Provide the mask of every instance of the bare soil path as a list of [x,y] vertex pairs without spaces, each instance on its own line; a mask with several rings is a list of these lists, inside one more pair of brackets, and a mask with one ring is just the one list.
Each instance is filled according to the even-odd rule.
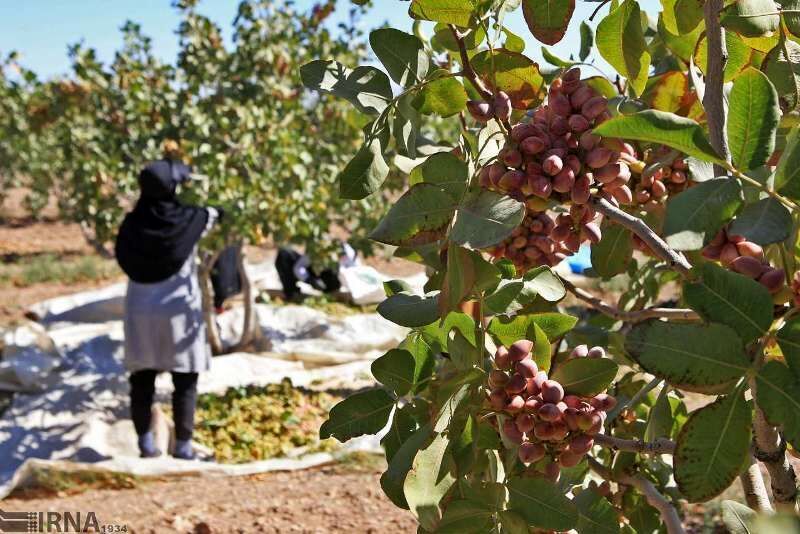
[[416,523],[408,511],[396,508],[382,493],[379,483],[380,470],[371,468],[354,468],[350,466],[327,466],[296,472],[282,472],[240,477],[208,478],[191,477],[140,483],[131,489],[93,489],[78,494],[28,498],[15,496],[2,501],[4,511],[81,511],[83,515],[93,510],[101,524],[127,525],[128,532],[153,534],[170,533],[336,533],[411,533],[416,531]]

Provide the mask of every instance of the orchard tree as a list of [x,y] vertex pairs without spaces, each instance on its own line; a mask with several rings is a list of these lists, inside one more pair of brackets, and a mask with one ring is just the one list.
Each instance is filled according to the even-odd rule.
[[[336,248],[331,237],[376,224],[383,204],[381,195],[345,204],[340,198],[335,175],[359,143],[365,119],[361,112],[329,96],[320,97],[302,89],[299,66],[322,55],[353,66],[366,58],[367,49],[357,25],[363,8],[353,7],[333,35],[326,25],[336,2],[327,0],[302,13],[290,3],[277,0],[247,0],[240,3],[232,29],[232,44],[224,43],[222,29],[198,12],[196,0],[184,0],[175,4],[181,16],[178,59],[174,65],[159,60],[141,27],[131,22],[122,27],[123,44],[109,64],[100,63],[94,50],[81,43],[69,49],[73,72],[62,80],[42,81],[10,57],[0,81],[3,134],[0,149],[5,179],[28,187],[31,208],[42,207],[50,194],[56,197],[62,218],[80,223],[94,248],[107,254],[121,219],[138,195],[136,176],[144,163],[164,156],[183,159],[208,180],[183,193],[189,201],[225,207],[225,221],[202,245],[201,286],[206,295],[206,316],[214,352],[224,350],[214,320],[207,276],[223,246],[237,246],[245,296],[245,326],[236,350],[258,345],[260,331],[253,307],[255,296],[244,268],[243,245],[272,242],[301,244],[316,261],[329,261]],[[364,238],[354,240],[355,247],[369,253],[373,246]]]
[[[382,193],[391,151],[416,155],[419,126],[434,117],[449,117],[461,127],[449,150],[431,155],[410,173],[408,187],[369,236],[397,248],[396,255],[426,264],[432,274],[422,296],[398,281],[386,283],[387,298],[377,309],[384,317],[411,330],[404,342],[375,361],[371,369],[381,387],[352,395],[334,407],[319,434],[342,441],[382,431],[388,467],[380,484],[395,505],[412,510],[423,532],[683,532],[684,503],[708,502],[739,479],[747,502],[724,501],[723,517],[732,532],[767,532],[779,511],[797,522],[797,481],[789,459],[800,446],[800,278],[797,274],[800,148],[797,119],[800,91],[800,6],[768,0],[663,0],[661,13],[645,13],[635,0],[597,2],[595,28],[580,22],[581,42],[569,59],[559,58],[546,47],[561,41],[571,22],[575,0],[411,0],[414,34],[387,27],[370,33],[371,48],[384,67],[351,67],[323,58],[301,68],[305,86],[343,98],[372,117],[361,148],[338,176],[343,197],[359,200]],[[591,244],[592,273],[603,281],[628,280],[618,302],[611,304],[550,270],[586,243]],[[554,69],[544,70],[524,54],[524,42],[503,24],[521,15]],[[612,80],[597,74],[597,54],[618,72]],[[771,491],[766,489],[761,467],[769,471]]]

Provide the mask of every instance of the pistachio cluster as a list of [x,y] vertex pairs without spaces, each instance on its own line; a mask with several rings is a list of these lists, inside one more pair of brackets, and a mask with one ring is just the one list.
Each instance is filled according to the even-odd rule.
[[[584,205],[590,200],[591,186],[599,186],[603,195],[620,203],[632,203],[632,192],[628,185],[631,175],[630,164],[636,161],[636,152],[630,144],[611,139],[603,139],[593,134],[592,128],[610,118],[607,99],[580,78],[580,69],[573,68],[552,83],[549,88],[547,103],[529,112],[525,120],[512,127],[509,139],[494,162],[484,167],[481,172],[481,185],[510,195],[521,200],[536,199],[550,199]],[[468,106],[477,120],[487,119],[487,115],[473,110],[488,108],[488,104],[473,101]],[[496,116],[498,106],[496,97],[493,108]],[[501,94],[501,101],[508,97]]]
[[[509,441],[519,445],[518,454],[521,461],[527,465],[536,464],[535,469],[549,478],[557,479],[561,467],[570,467],[578,464],[594,445],[593,436],[600,432],[608,410],[616,405],[616,398],[604,393],[589,398],[565,393],[564,387],[558,381],[551,379],[545,371],[539,369],[532,357],[534,342],[521,339],[507,348],[502,346],[497,349],[494,359],[494,367],[488,378],[487,401],[493,411],[503,415],[502,432]],[[600,347],[590,348],[582,344],[573,350],[568,358],[605,358],[605,351]]]
[[684,159],[676,155],[666,146],[655,150],[649,150],[644,153],[644,167],[634,186],[634,202],[648,212],[656,211],[662,205],[669,195],[676,194],[686,189],[690,183],[688,179],[688,165]]
[[744,236],[732,234],[726,229],[722,229],[715,236],[709,244],[702,249],[702,255],[708,259],[720,261],[722,265],[734,271],[756,280],[768,289],[773,295],[781,291],[785,286],[785,270],[778,268],[773,268],[765,258],[763,248],[756,243],[748,241]]
[[573,204],[568,213],[562,213],[554,218],[544,212],[528,211],[521,225],[516,228],[509,237],[492,249],[491,253],[496,259],[507,258],[513,262],[518,272],[524,272],[532,268],[542,265],[554,266],[568,256],[577,252],[582,242],[589,241],[596,244],[601,238],[601,230],[596,221],[597,213],[591,206]]
[[[630,144],[614,139],[603,139],[593,134],[592,129],[610,117],[607,99],[581,79],[580,69],[572,68],[550,85],[546,103],[528,113],[522,121],[512,127],[507,141],[496,160],[483,167],[480,173],[480,186],[505,194],[526,203],[527,217],[513,235],[490,251],[495,258],[509,258],[521,272],[542,265],[554,265],[577,251],[584,242],[596,243],[601,237],[597,213],[589,204],[593,191],[616,205],[633,203],[633,194],[630,185],[632,167],[641,167],[634,148]],[[509,119],[507,95],[499,92],[493,102],[471,101],[467,107],[476,120],[485,121],[493,117]],[[545,213],[552,202],[571,205],[570,210],[553,217]]]

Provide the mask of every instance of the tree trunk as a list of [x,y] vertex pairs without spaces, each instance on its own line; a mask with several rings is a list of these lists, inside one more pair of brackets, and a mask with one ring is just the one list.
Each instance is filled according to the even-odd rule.
[[250,350],[261,351],[266,350],[264,337],[258,319],[255,300],[255,292],[245,266],[245,256],[243,244],[240,244],[237,249],[237,262],[238,270],[241,281],[244,304],[244,316],[241,336],[239,341],[235,346],[234,351],[246,351]]
[[795,471],[786,454],[786,445],[777,429],[768,423],[762,411],[755,402],[756,390],[755,380],[751,379],[750,384],[754,399],[755,416],[753,424],[754,442],[754,457],[764,464],[770,476],[771,487],[775,506],[778,510],[797,514],[797,503],[798,491]]
[[216,320],[216,315],[213,303],[213,296],[210,278],[211,271],[221,251],[218,251],[204,255],[198,273],[199,281],[202,297],[203,315],[207,330],[209,343],[213,354],[218,355],[223,353],[223,346],[218,326]]
[[99,256],[104,259],[114,259],[115,255],[113,251],[108,248],[105,243],[98,240],[88,224],[82,221],[78,224],[86,241]]

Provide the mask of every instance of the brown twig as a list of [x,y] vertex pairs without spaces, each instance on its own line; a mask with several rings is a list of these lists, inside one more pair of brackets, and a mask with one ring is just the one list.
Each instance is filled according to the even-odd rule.
[[459,48],[463,74],[471,82],[482,98],[490,102],[493,98],[493,94],[486,86],[474,70],[471,64],[464,40],[464,36],[452,23],[449,27]]
[[[725,33],[719,21],[719,14],[724,6],[724,0],[707,0],[704,7],[704,13],[708,51],[705,77],[706,89],[703,104],[706,114],[710,140],[712,146],[723,159],[730,162],[730,155],[726,135],[726,119],[723,93],[724,79],[724,71],[728,58]],[[716,175],[725,175],[725,169],[720,166],[715,166]]]
[[689,309],[654,307],[630,311],[621,310],[614,306],[607,303],[596,297],[589,292],[576,286],[566,279],[561,279],[565,288],[579,299],[585,302],[603,314],[620,321],[633,323],[656,318],[660,318],[676,320],[696,321],[701,319],[693,310]]
[[679,515],[676,509],[668,499],[662,495],[650,481],[640,476],[634,476],[623,473],[616,475],[596,460],[588,456],[587,460],[590,468],[603,478],[609,480],[636,488],[646,499],[649,504],[658,510],[666,527],[668,534],[684,534],[685,532]]
[[588,21],[593,21],[595,16],[599,13],[600,9],[610,2],[610,0],[604,0],[600,3],[601,4],[597,6],[589,17]]
[[592,201],[593,206],[608,219],[619,224],[634,233],[648,246],[653,253],[684,277],[688,276],[692,266],[683,254],[674,250],[646,224],[643,220],[616,207],[602,197],[594,197]]
[[651,442],[635,439],[624,439],[611,436],[604,434],[598,434],[594,436],[595,444],[611,449],[642,454],[673,454],[676,446],[674,442],[666,438],[659,438]]
[[[449,27],[457,43],[459,50],[460,58],[462,65],[462,75],[469,80],[484,100],[488,102],[493,102],[494,95],[477,74],[471,64],[464,40],[464,36],[452,23]],[[508,120],[498,118],[498,121],[505,131],[506,136],[511,132],[511,125]]]

